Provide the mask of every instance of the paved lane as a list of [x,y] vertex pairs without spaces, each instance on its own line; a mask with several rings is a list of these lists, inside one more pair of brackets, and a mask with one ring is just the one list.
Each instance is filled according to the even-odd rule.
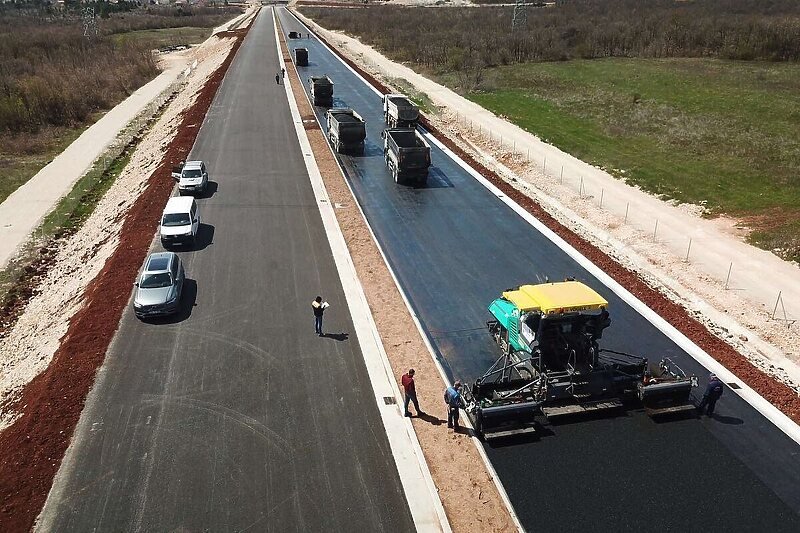
[[181,253],[190,280],[187,311],[180,320],[148,325],[126,313],[43,512],[42,531],[410,531],[413,525],[356,340],[315,337],[309,303],[320,292],[332,304],[324,325],[329,333],[352,334],[352,325],[295,134],[283,87],[275,86],[274,74],[278,69],[272,14],[263,9],[236,57],[202,127],[192,155],[206,161],[216,192],[199,203],[205,231],[201,250]]
[[[540,441],[486,448],[524,525],[532,530],[701,529],[767,529],[796,532],[800,527],[800,466],[798,446],[729,389],[718,405],[718,418],[657,424],[638,411],[617,418],[546,427]],[[609,300],[613,323],[602,339],[605,347],[657,358],[669,356],[686,369],[705,378],[709,372],[488,191],[440,149],[432,148],[433,167],[428,188],[395,186],[383,162],[380,134],[383,127],[380,98],[315,39],[289,40],[290,47],[309,47],[310,65],[300,69],[303,76],[327,74],[335,81],[334,105],[354,108],[368,122],[365,157],[341,157],[348,179],[399,280],[449,375],[468,380],[479,376],[499,353],[489,337],[481,329],[489,315],[485,306],[505,288],[519,284],[574,276],[592,286]],[[284,31],[305,29],[281,8]]]

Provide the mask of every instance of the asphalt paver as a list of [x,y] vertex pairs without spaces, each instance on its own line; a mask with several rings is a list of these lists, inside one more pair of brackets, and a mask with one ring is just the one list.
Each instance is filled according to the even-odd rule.
[[[634,408],[617,417],[542,426],[536,438],[484,446],[498,474],[523,525],[530,530],[688,530],[711,529],[797,531],[800,527],[800,466],[798,445],[728,388],[717,406],[715,418],[694,418],[658,423]],[[688,372],[699,376],[703,387],[709,372],[482,185],[446,153],[433,145],[431,171],[427,187],[395,185],[385,165],[381,135],[384,126],[380,97],[314,37],[287,41],[290,46],[309,49],[309,67],[298,67],[301,77],[326,74],[334,81],[334,107],[352,107],[366,120],[367,134],[364,156],[338,156],[349,182],[399,282],[449,377],[468,382],[480,376],[500,354],[485,330],[488,304],[509,286],[575,277],[591,286],[608,300],[613,323],[604,335],[601,346],[658,360],[668,356]],[[308,31],[283,8],[278,8],[284,31]],[[320,121],[325,109],[316,107]]]
[[[198,201],[202,224],[196,249],[179,252],[188,273],[182,312],[175,318],[142,322],[126,311],[39,521],[42,531],[413,531],[413,523],[377,408],[295,132],[283,87],[273,80],[279,68],[271,10],[262,10],[231,66],[208,113],[191,155],[206,162],[210,176],[209,193]],[[325,318],[326,337],[315,336],[310,302],[319,293],[331,304]]]

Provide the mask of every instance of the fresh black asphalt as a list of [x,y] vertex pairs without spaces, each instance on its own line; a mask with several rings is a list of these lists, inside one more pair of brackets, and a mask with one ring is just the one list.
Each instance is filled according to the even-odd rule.
[[[578,530],[587,531],[646,530],[671,531],[724,530],[800,531],[800,448],[729,388],[719,402],[716,417],[657,423],[635,409],[622,416],[543,427],[539,439],[485,447],[524,526],[532,531]],[[589,284],[609,300],[613,324],[602,339],[605,347],[658,359],[668,355],[688,372],[698,374],[704,387],[708,371],[493,195],[443,152],[433,146],[430,184],[422,189],[394,184],[384,164],[380,134],[384,126],[380,98],[314,37],[288,41],[290,47],[308,47],[310,65],[299,69],[304,80],[311,75],[329,74],[334,83],[334,107],[352,107],[367,121],[367,139],[364,157],[339,157],[364,213],[449,376],[467,381],[477,378],[499,354],[483,328],[488,317],[487,305],[507,287],[573,276]],[[284,30],[308,31],[283,8],[278,9]],[[325,110],[316,108],[319,118]]]
[[[274,75],[279,70],[271,9],[261,12],[229,70],[202,127],[191,156],[208,164],[213,194],[199,201],[203,227],[199,250],[181,252],[189,281],[184,301],[185,312],[175,319],[145,324],[126,311],[39,522],[42,531],[410,531],[413,524],[384,431],[292,123],[284,88],[275,84]],[[321,339],[314,335],[310,301],[320,293],[332,304],[326,315],[325,330],[337,335]]]

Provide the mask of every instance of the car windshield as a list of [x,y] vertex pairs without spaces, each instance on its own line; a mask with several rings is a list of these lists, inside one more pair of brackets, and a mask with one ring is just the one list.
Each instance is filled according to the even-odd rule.
[[185,169],[183,172],[183,177],[186,178],[198,178],[202,176],[202,173],[200,169]]
[[144,274],[140,283],[140,288],[160,288],[172,286],[172,280],[169,272],[163,272],[165,273]]
[[190,224],[190,219],[188,213],[174,213],[172,214],[165,214],[163,218],[162,225],[165,226],[181,226]]

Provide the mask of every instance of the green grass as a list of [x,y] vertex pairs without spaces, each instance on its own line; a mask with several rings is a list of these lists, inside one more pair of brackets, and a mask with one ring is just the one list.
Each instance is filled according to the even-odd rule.
[[28,267],[36,259],[41,248],[60,236],[73,233],[79,229],[92,213],[101,199],[128,163],[138,141],[134,141],[118,155],[105,164],[102,157],[99,162],[77,182],[69,194],[61,199],[57,205],[45,218],[33,235],[33,239],[27,243],[19,255],[14,258],[0,273],[0,302],[4,302],[12,288],[20,282]]
[[17,137],[0,137],[0,203],[4,200],[19,187],[24,184],[65,149],[84,131],[85,127],[78,128],[54,128],[39,134],[27,134],[24,139]]
[[61,231],[71,232],[77,230],[93,212],[96,206],[128,163],[132,155],[133,147],[129,147],[111,161],[104,162],[104,157],[97,162],[92,169],[79,180],[68,195],[61,199],[58,204],[44,219],[38,231],[45,235],[52,234]]
[[[613,174],[654,193],[683,202],[704,204],[712,215],[723,213],[743,219],[754,228],[750,241],[794,260],[800,258],[800,64],[743,62],[697,59],[607,59],[556,63],[534,63],[488,69],[483,90],[470,92],[465,96],[575,156],[609,170]],[[441,80],[451,86],[457,86],[457,76],[446,73]]]
[[404,94],[424,113],[432,114],[435,110],[435,107],[430,98],[426,93],[418,91],[405,79],[401,78],[389,78],[388,80],[392,85],[396,87]]
[[146,30],[140,30],[117,34],[113,36],[116,43],[126,43],[135,42],[142,43],[150,48],[155,49],[170,46],[186,44],[196,44],[202,42],[211,35],[213,28],[188,27],[182,27],[178,28],[170,28]]

